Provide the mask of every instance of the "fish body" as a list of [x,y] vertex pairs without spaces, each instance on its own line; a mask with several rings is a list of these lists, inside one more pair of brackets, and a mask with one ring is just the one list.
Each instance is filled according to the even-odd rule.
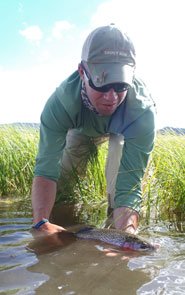
[[101,241],[112,245],[119,246],[120,248],[132,250],[143,251],[152,251],[156,250],[156,247],[152,245],[148,242],[142,239],[141,239],[134,235],[129,233],[124,232],[120,230],[108,229],[98,229],[90,227],[88,228],[84,228],[73,234],[77,238],[84,239],[88,239]]

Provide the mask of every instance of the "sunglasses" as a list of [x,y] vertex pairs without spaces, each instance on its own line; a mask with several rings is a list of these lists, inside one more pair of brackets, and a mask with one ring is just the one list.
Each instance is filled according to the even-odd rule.
[[111,89],[115,89],[113,90],[118,93],[126,91],[130,88],[130,85],[129,85],[125,83],[113,83],[105,85],[101,87],[96,87],[93,83],[91,79],[89,78],[85,68],[83,67],[85,79],[88,81],[90,87],[95,90],[99,92],[107,92]]

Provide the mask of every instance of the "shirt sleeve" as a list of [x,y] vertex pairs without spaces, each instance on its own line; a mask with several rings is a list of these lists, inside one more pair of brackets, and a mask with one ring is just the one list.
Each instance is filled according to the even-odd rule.
[[139,212],[141,204],[142,198],[142,193],[141,182],[145,172],[150,154],[153,148],[155,136],[155,111],[150,108],[138,119],[129,127],[135,129],[135,125],[137,125],[138,134],[133,138],[125,139],[120,166],[118,173],[116,185],[115,202],[115,208],[123,206],[129,207]]
[[57,98],[56,91],[50,98],[46,104],[41,116],[40,135],[39,148],[38,153],[36,158],[36,162],[34,172],[34,176],[42,176],[52,180],[57,181],[59,177],[60,173],[60,164],[62,155],[66,142],[66,136],[68,129],[72,128],[73,126],[70,118],[62,105],[61,101]]

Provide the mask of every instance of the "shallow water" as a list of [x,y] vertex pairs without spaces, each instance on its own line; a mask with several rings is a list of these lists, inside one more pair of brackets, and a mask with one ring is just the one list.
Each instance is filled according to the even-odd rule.
[[[71,294],[109,295],[128,294],[126,295],[141,294],[185,294],[185,233],[178,231],[173,225],[168,222],[158,222],[152,221],[150,225],[145,228],[145,220],[141,222],[139,235],[153,243],[161,245],[157,252],[145,254],[141,254],[133,251],[121,251],[103,243],[95,241],[78,240],[76,241],[66,241],[60,246],[56,247],[47,239],[34,239],[31,233],[31,209],[30,202],[1,202],[0,203],[0,294],[58,294],[73,295]],[[84,225],[79,225],[79,223],[88,222],[88,214],[79,214],[78,208],[68,207],[64,207],[63,212],[59,214],[60,210],[56,210],[55,214],[61,223],[71,230],[75,230]],[[103,212],[101,218],[105,216]]]

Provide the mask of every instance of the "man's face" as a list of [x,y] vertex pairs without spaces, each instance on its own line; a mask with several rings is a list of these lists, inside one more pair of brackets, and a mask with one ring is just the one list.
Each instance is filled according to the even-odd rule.
[[88,81],[85,77],[84,75],[83,68],[80,64],[79,66],[79,72],[81,77],[85,84],[88,97],[91,103],[101,115],[105,115],[104,116],[113,114],[117,108],[123,101],[126,97],[127,93],[127,91],[116,93],[113,88],[106,92],[100,92],[95,90],[89,86],[89,82]]

